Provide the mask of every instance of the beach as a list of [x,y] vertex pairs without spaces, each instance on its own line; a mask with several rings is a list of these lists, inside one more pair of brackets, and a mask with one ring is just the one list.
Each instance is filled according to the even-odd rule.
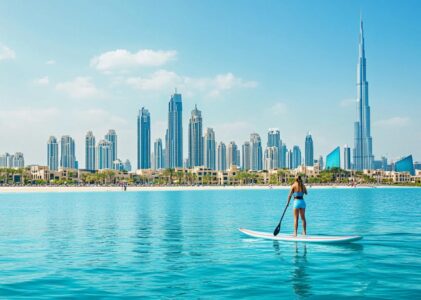
[[[51,192],[55,193],[78,192],[123,192],[123,188],[120,186],[4,186],[0,188],[0,194],[5,193],[44,193]],[[266,190],[270,189],[281,190],[288,190],[291,186],[278,186],[256,185],[242,185],[238,186],[128,186],[126,192],[142,192],[165,191],[203,191],[210,190],[208,191],[217,190]],[[307,189],[344,189],[365,188],[363,189],[372,188],[407,188],[404,186],[389,186],[381,185],[377,186],[361,185],[354,187],[346,185],[307,185]]]

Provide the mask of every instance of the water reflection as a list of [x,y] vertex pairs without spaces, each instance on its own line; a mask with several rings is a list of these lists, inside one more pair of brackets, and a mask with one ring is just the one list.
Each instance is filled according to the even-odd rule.
[[295,246],[294,248],[295,250],[293,257],[293,265],[291,277],[292,279],[292,286],[296,294],[302,297],[310,296],[311,285],[310,284],[310,279],[306,269],[308,261],[307,260],[307,246],[305,242],[299,246],[299,244],[294,242]]
[[[306,243],[294,243],[294,246],[292,255],[291,276],[291,280],[292,287],[296,295],[302,297],[306,297],[311,295],[311,289],[310,280],[309,276],[307,272],[307,247]],[[282,253],[279,241],[273,241],[273,247],[276,255],[286,264],[288,264],[285,258],[289,257],[291,246],[290,248],[290,244],[282,249],[286,252],[283,255]]]

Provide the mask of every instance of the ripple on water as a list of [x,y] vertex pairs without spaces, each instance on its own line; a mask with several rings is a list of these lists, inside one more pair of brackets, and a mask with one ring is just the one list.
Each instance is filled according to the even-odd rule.
[[[421,262],[420,257],[421,243],[419,211],[412,209],[421,205],[420,189],[365,189],[337,190],[309,190],[307,215],[310,234],[359,234],[365,236],[361,242],[347,245],[334,245],[291,243],[254,239],[242,235],[236,229],[242,227],[271,232],[278,221],[287,191],[266,190],[256,191],[208,191],[186,192],[28,194],[3,195],[0,204],[0,298],[31,298],[120,297],[201,298],[307,298],[318,299],[357,298],[388,299],[415,298],[421,294],[420,279]],[[292,212],[288,211],[282,225],[282,232],[292,232]],[[400,205],[403,194],[412,200],[412,208]],[[331,211],[330,199],[335,199],[335,214]]]

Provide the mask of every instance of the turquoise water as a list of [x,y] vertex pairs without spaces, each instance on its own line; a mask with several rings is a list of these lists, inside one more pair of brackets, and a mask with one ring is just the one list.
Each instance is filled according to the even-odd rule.
[[[249,238],[237,231],[238,226],[263,231],[273,230],[283,209],[287,192],[278,190],[162,192],[0,194],[0,298],[101,297],[203,298],[207,299],[224,298],[329,298],[334,299],[351,297],[392,299],[415,298],[421,296],[421,204],[421,189],[333,189],[329,190],[311,190],[307,202],[308,234],[357,234],[365,236],[361,242],[341,246],[279,242]],[[292,213],[291,208],[286,215],[281,232],[292,232]]]

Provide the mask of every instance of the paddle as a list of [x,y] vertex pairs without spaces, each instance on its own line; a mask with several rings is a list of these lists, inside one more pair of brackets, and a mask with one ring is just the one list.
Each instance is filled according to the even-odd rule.
[[273,233],[274,236],[277,236],[280,231],[281,225],[281,223],[285,214],[286,211],[289,205],[289,200],[284,210],[281,218],[279,222],[279,223],[275,229]]

